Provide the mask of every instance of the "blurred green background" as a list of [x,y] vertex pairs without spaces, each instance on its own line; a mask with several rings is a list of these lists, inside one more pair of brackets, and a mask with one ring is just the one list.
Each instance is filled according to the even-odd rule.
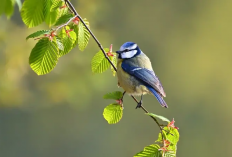
[[[80,15],[87,18],[90,22],[91,28],[104,47],[108,47],[112,42],[114,52],[126,41],[135,41],[152,61],[154,70],[161,80],[167,95],[166,101],[169,106],[169,109],[161,108],[154,96],[144,96],[144,106],[151,112],[168,117],[170,119],[175,118],[176,124],[180,129],[180,140],[177,153],[177,157],[191,157],[200,156],[205,157],[232,156],[230,145],[232,126],[231,128],[232,81],[232,74],[229,70],[232,65],[232,35],[231,0],[218,1],[214,0],[149,0],[145,1],[135,0],[119,0],[115,1],[99,0],[73,0],[75,6]],[[152,144],[157,138],[159,129],[154,122],[139,109],[135,110],[136,105],[130,97],[126,96],[124,102],[124,113],[123,118],[117,125],[108,125],[103,118],[102,113],[105,106],[113,101],[102,99],[105,93],[117,90],[117,79],[112,77],[110,70],[100,75],[92,75],[90,63],[94,54],[99,50],[92,38],[87,48],[83,53],[76,49],[60,59],[56,68],[49,74],[42,76],[38,76],[29,68],[28,59],[30,52],[36,41],[31,40],[25,41],[27,35],[41,29],[47,29],[46,24],[35,28],[27,29],[22,22],[17,6],[15,10],[13,17],[9,20],[4,16],[0,16],[0,149],[0,157],[88,157],[92,156],[103,157],[127,157],[132,156],[143,149],[143,147]]]

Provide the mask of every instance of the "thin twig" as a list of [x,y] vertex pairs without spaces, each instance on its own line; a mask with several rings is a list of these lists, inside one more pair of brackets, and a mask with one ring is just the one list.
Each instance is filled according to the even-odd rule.
[[73,10],[70,9],[69,5],[67,5],[67,1],[65,1],[65,4],[70,12],[73,13]]
[[[156,118],[155,118],[152,116],[150,116],[156,123],[160,129],[161,134],[162,138],[163,140],[164,138],[162,130],[163,130],[161,123],[160,125],[159,123]],[[140,108],[144,110],[145,113],[149,113],[144,106],[143,107],[142,104]],[[131,95],[132,99],[133,98],[136,103],[140,103],[138,101],[135,97]]]
[[[69,0],[65,0],[66,4],[68,4],[68,6],[73,12],[76,18],[77,17],[78,17],[88,31],[94,39],[98,45],[98,46],[101,50],[105,57],[109,62],[116,72],[117,72],[117,69],[107,55],[107,54],[104,50],[102,46],[98,40],[92,32],[84,22],[83,20],[77,12],[73,5],[72,4]],[[163,125],[159,124],[159,123],[156,118],[155,118],[151,116],[150,116],[156,123],[159,126],[161,133],[163,139],[163,135],[162,132],[163,128],[161,126]],[[150,113],[144,108],[141,104],[141,109],[143,109],[145,113]],[[131,96],[134,100],[137,104],[138,102],[138,100],[133,96]]]
[[75,16],[69,19],[69,21],[68,21],[62,25],[58,26],[55,30],[55,32],[63,27],[67,26],[67,25],[77,17],[78,17],[76,14]]
[[80,20],[83,24],[94,39],[103,53],[105,57],[109,62],[111,64],[115,71],[117,71],[117,69],[107,55],[102,46],[98,40],[92,32],[84,22],[83,20],[77,12],[72,4],[69,0],[65,0],[65,1],[69,6],[74,13]]

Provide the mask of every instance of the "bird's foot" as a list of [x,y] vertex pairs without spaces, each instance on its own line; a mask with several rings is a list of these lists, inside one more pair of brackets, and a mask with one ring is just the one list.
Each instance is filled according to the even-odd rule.
[[136,109],[139,108],[141,108],[142,104],[142,100],[140,100],[140,103],[139,101],[136,107]]

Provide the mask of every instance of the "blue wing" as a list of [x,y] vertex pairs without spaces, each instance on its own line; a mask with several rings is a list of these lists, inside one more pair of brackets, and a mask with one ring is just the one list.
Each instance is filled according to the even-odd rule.
[[121,66],[124,71],[133,76],[146,86],[155,96],[159,102],[163,107],[167,107],[167,105],[163,99],[162,97],[165,97],[166,95],[163,88],[161,83],[158,78],[153,71],[149,70],[145,68],[137,67],[133,66],[126,62],[122,62]]
[[155,96],[157,100],[158,100],[162,107],[168,108],[167,104],[166,103],[163,99],[159,93],[157,93],[155,89],[150,86],[146,86]]

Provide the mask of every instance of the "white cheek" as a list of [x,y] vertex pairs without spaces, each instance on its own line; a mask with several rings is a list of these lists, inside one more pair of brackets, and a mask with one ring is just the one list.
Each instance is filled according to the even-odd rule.
[[121,58],[132,58],[137,52],[137,50],[133,50],[131,51],[122,53],[121,56]]

